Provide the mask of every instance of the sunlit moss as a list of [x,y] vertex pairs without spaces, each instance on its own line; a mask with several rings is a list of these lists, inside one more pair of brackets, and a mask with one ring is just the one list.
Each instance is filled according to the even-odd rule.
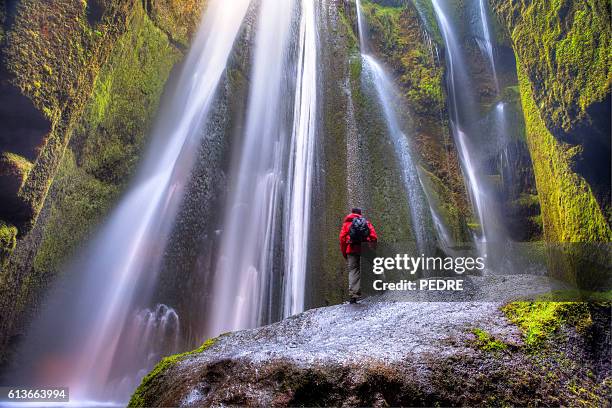
[[28,160],[20,155],[8,152],[5,152],[0,155],[0,165],[5,168],[5,174],[12,174],[16,179],[19,183],[20,188],[26,180],[32,168],[32,163]]
[[612,29],[610,23],[610,7],[605,0],[591,0],[577,1],[567,0],[516,2],[504,0],[493,0],[494,9],[505,22],[513,42],[515,51],[525,73],[532,83],[534,91],[533,97],[549,127],[560,128],[569,131],[584,118],[588,107],[608,97],[612,80],[612,72],[610,68],[612,61]]
[[527,140],[533,164],[541,210],[545,239],[549,242],[608,242],[612,240],[612,233],[590,188],[584,179],[572,171],[572,162],[577,152],[578,147],[570,147],[556,140],[547,128],[533,98],[531,86],[520,65],[518,71],[520,90],[527,131]]
[[535,349],[543,345],[544,342],[564,324],[568,324],[573,326],[578,330],[583,330],[592,323],[587,303],[581,302],[556,302],[543,300],[541,301],[523,301],[511,303],[503,307],[503,311],[509,319],[519,327],[523,334],[523,339],[525,344],[528,348]]
[[387,63],[392,67],[400,85],[404,91],[411,108],[423,114],[438,115],[445,105],[445,96],[443,88],[443,69],[436,61],[420,20],[416,6],[411,3],[394,6],[383,6],[367,0],[362,3],[364,15],[377,52],[383,55]]
[[498,351],[507,349],[508,345],[502,341],[496,338],[484,330],[476,328],[471,331],[476,337],[475,343],[478,348],[484,351]]
[[18,231],[16,227],[5,222],[0,219],[0,268],[6,259],[9,254],[14,250],[16,243],[16,238]]
[[158,376],[171,367],[184,360],[186,357],[203,352],[214,345],[218,340],[218,338],[212,338],[207,340],[198,348],[192,351],[174,355],[164,358],[155,366],[153,370],[144,377],[141,383],[132,396],[127,407],[144,407],[148,406],[144,393],[145,394],[150,386],[154,383]]

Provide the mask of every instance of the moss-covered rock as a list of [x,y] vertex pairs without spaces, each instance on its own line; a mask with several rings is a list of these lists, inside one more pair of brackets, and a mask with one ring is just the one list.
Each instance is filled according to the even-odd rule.
[[[116,201],[134,172],[158,107],[166,83],[175,64],[180,61],[184,53],[165,32],[153,22],[140,1],[97,0],[78,2],[32,2],[25,0],[16,3],[15,22],[8,34],[9,39],[2,62],[10,74],[0,82],[28,113],[40,112],[50,124],[50,133],[42,133],[43,145],[1,145],[0,150],[23,152],[9,154],[15,169],[20,169],[23,181],[17,193],[12,196],[13,207],[23,212],[17,226],[23,239],[19,240],[14,255],[2,271],[0,309],[3,318],[1,322],[0,350],[24,322],[26,308],[37,307],[37,299],[66,261],[91,235]],[[176,22],[188,33],[192,33],[199,18],[199,10],[189,24]],[[34,225],[38,211],[44,204],[44,219]],[[16,112],[0,109],[0,115],[12,115]]]
[[572,171],[572,162],[580,147],[568,145],[557,140],[547,128],[533,97],[532,87],[521,66],[519,70],[519,81],[527,131],[527,139],[533,162],[543,221],[545,239],[550,242],[611,242],[612,232],[589,186],[584,179]]
[[520,327],[523,333],[525,345],[530,348],[535,349],[541,346],[554,333],[566,324],[572,325],[578,330],[583,331],[592,323],[587,303],[581,302],[562,302],[546,301],[532,302],[527,301],[523,302],[514,302],[507,305],[502,309],[509,319]]
[[[556,332],[563,335],[549,337],[550,352],[526,347],[522,327],[510,323],[500,311],[501,304],[488,302],[424,303],[387,302],[375,297],[357,305],[342,305],[311,310],[269,326],[226,334],[205,350],[159,365],[138,390],[132,400],[133,406],[224,406],[228,405],[257,406],[497,406],[573,405],[598,406],[606,404],[610,384],[610,358],[592,351],[592,341],[600,342],[604,348],[610,348],[610,337],[603,333],[597,334],[585,326],[576,327],[575,322],[582,321],[583,312],[556,321]],[[609,331],[609,305],[607,324]]]
[[0,220],[0,267],[3,266],[8,256],[11,254],[15,247],[16,243],[17,228],[4,222]]
[[5,152],[0,155],[0,191],[2,191],[3,201],[0,205],[4,217],[8,219],[19,219],[20,215],[20,208],[16,198],[18,193],[25,183],[32,168],[32,163],[24,157],[14,153]]
[[496,338],[485,330],[478,328],[476,328],[471,331],[475,336],[475,345],[480,349],[484,351],[492,352],[504,350],[508,348],[508,345],[504,342]]
[[[535,133],[550,134],[549,142],[540,141],[531,143],[530,147],[539,178],[539,189],[552,190],[542,184],[545,177],[540,167],[547,166],[542,151],[550,148],[554,140],[559,147],[558,159],[549,158],[549,162],[564,162],[557,166],[557,179],[545,178],[558,186],[569,178],[577,179],[570,184],[580,185],[574,201],[569,199],[574,187],[562,191],[554,188],[567,199],[548,200],[549,194],[542,194],[543,206],[552,204],[553,208],[544,209],[548,214],[543,217],[544,228],[549,231],[547,237],[564,241],[581,239],[609,241],[609,229],[600,224],[601,218],[596,213],[591,196],[606,216],[610,207],[610,88],[612,84],[611,60],[612,30],[610,22],[610,5],[601,0],[578,1],[564,0],[545,2],[531,1],[519,2],[493,0],[493,7],[510,36],[522,78],[521,92],[532,141]],[[572,227],[570,222],[560,229],[559,222],[551,222],[550,214],[558,212],[557,218],[572,217],[575,207],[586,207],[586,218]]]
[[33,163],[32,168],[16,195],[6,197],[14,201],[19,214],[9,214],[8,220],[18,226],[21,233],[25,233],[33,225],[40,210],[71,135],[72,128],[80,116],[100,66],[105,60],[118,33],[125,28],[120,19],[128,12],[130,4],[108,1],[106,17],[95,29],[89,25],[87,18],[87,2],[62,1],[58,2],[42,2],[23,0],[13,5],[12,23],[2,48],[0,84],[4,98],[4,108],[0,109],[3,131],[12,136],[17,125],[21,137],[10,137],[1,141],[0,149],[21,155]]
[[440,38],[431,3],[418,1],[408,2],[393,2],[385,3],[377,0],[362,2],[364,16],[368,24],[369,42],[373,51],[383,61],[395,80],[402,95],[405,105],[403,121],[407,124],[423,182],[431,205],[455,242],[469,242],[469,233],[466,227],[466,220],[472,217],[456,149],[450,134],[447,122],[443,118],[447,117],[444,62],[437,57],[436,48]]
[[443,78],[444,72],[443,66],[436,61],[431,40],[424,29],[424,25],[419,18],[418,10],[410,3],[398,7],[382,6],[374,2],[364,1],[362,6],[371,36],[371,40],[375,45],[377,53],[383,56],[388,65],[392,68],[399,84],[412,110],[421,115],[431,116],[438,118],[441,111],[445,109],[446,101]]
[[189,46],[189,42],[196,28],[203,10],[206,4],[206,0],[159,0],[153,1],[149,0],[144,2],[147,12],[156,26],[165,32],[171,40],[181,47],[186,48]]
[[67,151],[75,153],[66,155],[53,188],[53,199],[50,204],[50,214],[45,227],[40,248],[34,262],[34,270],[37,275],[57,271],[62,264],[97,226],[127,183],[137,163],[148,131],[156,112],[164,86],[174,64],[179,61],[182,54],[171,45],[166,35],[152,22],[137,3],[130,18],[128,31],[119,38],[107,63],[101,70],[95,82],[92,95],[86,106],[83,116],[75,128],[72,141]]
[[170,356],[163,359],[155,366],[153,370],[144,377],[141,383],[132,396],[127,407],[133,408],[142,407],[142,408],[151,406],[151,390],[157,386],[159,386],[160,374],[187,358],[193,355],[205,352],[209,348],[213,346],[217,342],[218,338],[212,338],[205,341],[201,346],[194,350]]
[[612,61],[611,47],[612,34],[609,3],[603,0],[574,1],[570,0],[517,2],[504,0],[492,0],[496,13],[501,17],[510,33],[518,59],[532,86],[533,96],[536,106],[540,108],[546,126],[553,130],[562,129],[569,132],[588,116],[589,107],[609,97],[612,75],[610,68]]

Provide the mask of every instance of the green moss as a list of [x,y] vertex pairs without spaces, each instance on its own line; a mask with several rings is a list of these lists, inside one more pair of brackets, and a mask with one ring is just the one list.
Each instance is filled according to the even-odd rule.
[[496,338],[484,330],[477,328],[472,329],[472,333],[477,337],[475,343],[478,348],[484,351],[490,352],[493,351],[499,351],[507,349],[508,345],[502,341]]
[[170,43],[165,34],[156,27],[142,10],[138,8],[131,24],[131,30],[119,39],[116,52],[111,56],[108,69],[102,70],[95,84],[94,92],[84,116],[84,120],[75,133],[76,143],[83,144],[83,149],[78,160],[88,173],[102,181],[114,184],[120,184],[126,181],[134,168],[146,134],[156,112],[163,88],[173,66],[182,56]]
[[13,153],[7,152],[3,152],[0,156],[0,162],[2,166],[6,168],[5,173],[7,174],[11,174],[19,178],[21,187],[25,182],[32,168],[32,163],[25,158],[19,155]]
[[218,338],[212,338],[205,341],[199,348],[192,351],[174,355],[164,358],[155,366],[153,370],[144,377],[141,383],[132,396],[127,407],[144,407],[148,406],[144,395],[157,377],[169,368],[174,366],[185,359],[188,356],[201,353],[214,345],[218,340]]
[[543,300],[541,301],[523,301],[510,303],[502,308],[506,316],[521,329],[525,345],[532,350],[536,350],[542,346],[546,340],[550,338],[563,325],[572,325],[578,330],[583,330],[592,323],[587,303],[581,302],[555,302]]
[[530,208],[535,206],[539,206],[539,199],[537,195],[533,194],[524,193],[519,196],[519,197],[514,203],[516,206]]
[[76,249],[80,247],[94,231],[96,226],[110,209],[111,203],[118,197],[120,190],[115,186],[106,184],[88,174],[77,166],[72,151],[68,150],[55,179],[52,196],[54,196],[47,222],[43,231],[43,237],[34,260],[34,275],[39,276],[56,273],[67,259],[71,257]]
[[153,22],[162,30],[167,34],[170,39],[181,47],[186,48],[189,46],[189,42],[200,19],[203,10],[207,4],[207,0],[157,0],[156,2],[147,2],[147,11]]
[[121,17],[125,12],[125,8],[113,6],[114,16],[112,25],[104,24],[105,33],[110,29],[112,34],[95,40],[90,37],[89,28],[81,24],[85,17],[85,10],[77,1],[59,0],[55,2],[16,2],[14,21],[7,33],[6,46],[3,50],[3,64],[12,77],[11,83],[30,99],[34,107],[44,114],[50,121],[49,130],[40,135],[42,142],[32,147],[38,154],[27,179],[15,198],[21,202],[28,219],[19,221],[25,232],[35,223],[72,132],[72,126],[79,117],[92,86],[93,80],[113,41],[113,36],[124,28]]
[[415,110],[420,114],[439,117],[439,112],[445,108],[445,98],[443,76],[443,69],[435,60],[431,45],[422,28],[422,23],[419,17],[419,13],[427,13],[428,9],[419,4],[407,3],[396,7],[384,6],[366,0],[362,5],[364,16],[368,23],[368,27],[372,37],[371,41],[377,52],[382,55],[394,72],[411,108]]
[[444,43],[441,35],[432,2],[425,0],[411,0],[418,12],[420,17],[424,24],[428,33],[433,38],[436,43],[440,45]]
[[18,231],[16,227],[5,222],[0,219],[0,268],[3,262],[14,249],[16,244],[16,239]]
[[549,242],[611,242],[612,233],[600,208],[589,186],[584,179],[572,171],[572,164],[577,151],[577,147],[570,147],[556,140],[547,128],[533,98],[531,84],[519,65],[518,73],[522,104],[525,117],[527,140],[533,163],[542,216],[545,239]]
[[348,49],[351,54],[355,53],[359,53],[359,40],[356,33],[354,32],[352,27],[351,22],[346,15],[343,7],[339,7],[338,11],[342,25],[344,37],[347,41]]
[[533,88],[533,99],[542,112],[542,116],[549,128],[569,131],[587,116],[587,109],[592,105],[605,99],[609,94],[612,81],[612,56],[611,50],[612,32],[610,21],[610,8],[606,1],[598,0],[575,1],[569,0],[514,2],[501,0],[493,0],[494,10],[505,22],[512,39],[513,45],[518,59]]
[[49,217],[43,231],[43,238],[34,261],[34,268],[37,275],[57,272],[63,263],[95,229],[108,212],[133,173],[147,133],[155,115],[163,88],[172,68],[182,55],[169,43],[166,35],[155,27],[139,5],[135,10],[129,25],[130,30],[120,37],[107,64],[100,72],[82,118],[75,128],[73,139],[62,162],[53,187]]

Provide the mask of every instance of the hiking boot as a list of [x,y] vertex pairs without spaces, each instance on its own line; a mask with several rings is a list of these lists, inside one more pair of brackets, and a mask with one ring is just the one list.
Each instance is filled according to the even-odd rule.
[[356,304],[357,302],[357,298],[353,297],[351,297],[349,301],[349,304]]

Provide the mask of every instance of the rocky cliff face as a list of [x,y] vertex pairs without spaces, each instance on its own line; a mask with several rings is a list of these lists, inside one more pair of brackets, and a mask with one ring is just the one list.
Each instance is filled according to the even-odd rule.
[[[401,119],[410,133],[416,155],[415,159],[422,180],[428,190],[430,202],[448,228],[455,242],[469,242],[468,221],[472,216],[455,147],[446,120],[448,116],[445,88],[445,64],[437,55],[436,32],[429,23],[419,2],[404,2],[364,1],[362,5],[372,51],[381,59],[398,85],[401,94],[403,115]],[[360,103],[365,134],[371,133],[369,139],[376,140],[380,132],[371,125],[374,121],[370,116],[380,114],[371,104],[371,96],[362,92]],[[372,195],[375,199],[384,198],[374,208],[385,214],[385,204],[397,200],[390,191],[382,192],[375,191]],[[379,180],[390,177],[382,173],[384,166],[373,167],[373,180]],[[348,14],[353,28],[357,34],[356,10],[352,6]],[[388,230],[386,236],[403,237],[402,231]],[[380,156],[389,155],[393,152],[382,152]],[[360,64],[356,62],[355,67],[360,69]],[[392,185],[389,190],[399,188]],[[395,219],[390,224],[397,224]]]
[[493,0],[494,8],[511,41],[516,56],[519,86],[527,130],[526,135],[533,161],[537,185],[541,203],[545,238],[548,242],[609,242],[612,237],[608,216],[610,203],[610,125],[609,121],[611,72],[610,67],[610,5],[603,1],[516,2]]
[[[260,406],[372,406],[528,405],[537,402],[544,405],[604,403],[609,388],[610,365],[607,357],[592,349],[593,334],[598,332],[591,319],[599,312],[581,303],[519,302],[505,307],[499,302],[406,302],[396,298],[381,297],[355,305],[348,304],[312,310],[266,327],[226,334],[206,342],[198,350],[164,359],[143,381],[129,404],[134,407],[237,405]],[[509,280],[485,281],[477,277],[472,283],[481,290],[488,289],[499,300],[499,292],[510,296],[519,288],[529,288],[532,293],[549,288],[543,281],[529,277],[516,276]],[[604,335],[598,341],[610,342]]]
[[[541,210],[545,242],[554,244],[549,248],[549,268],[551,272],[585,287],[596,288],[609,281],[609,243],[612,238],[610,226],[610,89],[612,75],[610,68],[610,5],[602,1],[517,2],[494,0],[493,5],[503,30],[510,39],[516,58],[520,94],[526,127],[526,138],[532,160]],[[601,243],[590,246],[583,243]]]
[[23,322],[23,311],[36,305],[38,296],[77,247],[90,235],[124,188],[137,163],[148,130],[152,123],[166,82],[173,68],[181,59],[198,21],[204,2],[88,0],[43,2],[25,0],[0,2],[2,25],[0,56],[0,83],[2,99],[0,106],[0,208],[0,256],[3,263],[0,274],[2,347],[21,329],[14,324]]

